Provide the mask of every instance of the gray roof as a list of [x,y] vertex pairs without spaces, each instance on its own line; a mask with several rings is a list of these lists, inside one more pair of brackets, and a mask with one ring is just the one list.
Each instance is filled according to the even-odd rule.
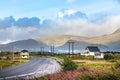
[[100,52],[99,48],[95,46],[90,46],[86,47],[88,48],[90,52]]
[[27,52],[28,52],[28,50],[23,50],[20,52],[24,52],[22,53]]

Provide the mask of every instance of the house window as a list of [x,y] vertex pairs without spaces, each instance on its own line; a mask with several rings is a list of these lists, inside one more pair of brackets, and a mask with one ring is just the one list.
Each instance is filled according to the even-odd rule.
[[95,53],[95,56],[101,56],[101,54],[99,53]]

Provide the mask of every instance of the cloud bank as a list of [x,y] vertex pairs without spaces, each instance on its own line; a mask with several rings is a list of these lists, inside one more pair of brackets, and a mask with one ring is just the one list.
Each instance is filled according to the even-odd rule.
[[59,12],[58,13],[58,18],[54,19],[56,20],[46,19],[42,22],[40,22],[40,19],[36,17],[28,18],[27,17],[21,18],[17,20],[15,20],[12,16],[4,18],[5,19],[0,19],[0,43],[7,43],[13,41],[25,39],[41,37],[44,37],[58,35],[70,35],[87,36],[97,36],[107,34],[109,34],[113,32],[119,28],[120,28],[120,22],[119,24],[120,19],[120,15],[106,15],[100,16],[102,15],[97,16],[97,18],[96,19],[96,15],[91,17],[86,15],[85,13],[79,11],[69,10],[63,10]]

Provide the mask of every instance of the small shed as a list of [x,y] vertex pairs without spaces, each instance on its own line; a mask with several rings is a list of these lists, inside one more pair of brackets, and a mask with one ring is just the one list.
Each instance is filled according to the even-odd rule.
[[29,58],[29,54],[28,50],[22,50],[20,53],[20,57],[23,58]]
[[84,55],[87,56],[94,56],[94,58],[104,58],[104,54],[100,52],[100,49],[96,46],[89,46],[85,48]]

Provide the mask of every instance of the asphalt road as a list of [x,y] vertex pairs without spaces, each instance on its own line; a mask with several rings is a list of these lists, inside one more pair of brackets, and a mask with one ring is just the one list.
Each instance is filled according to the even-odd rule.
[[35,58],[26,63],[21,65],[10,68],[5,69],[0,71],[0,79],[6,78],[7,79],[11,79],[17,77],[22,77],[20,78],[26,77],[24,78],[28,77],[27,75],[29,75],[29,78],[32,77],[36,76],[40,76],[48,74],[53,73],[60,71],[61,67],[60,66],[54,59],[48,58]]

